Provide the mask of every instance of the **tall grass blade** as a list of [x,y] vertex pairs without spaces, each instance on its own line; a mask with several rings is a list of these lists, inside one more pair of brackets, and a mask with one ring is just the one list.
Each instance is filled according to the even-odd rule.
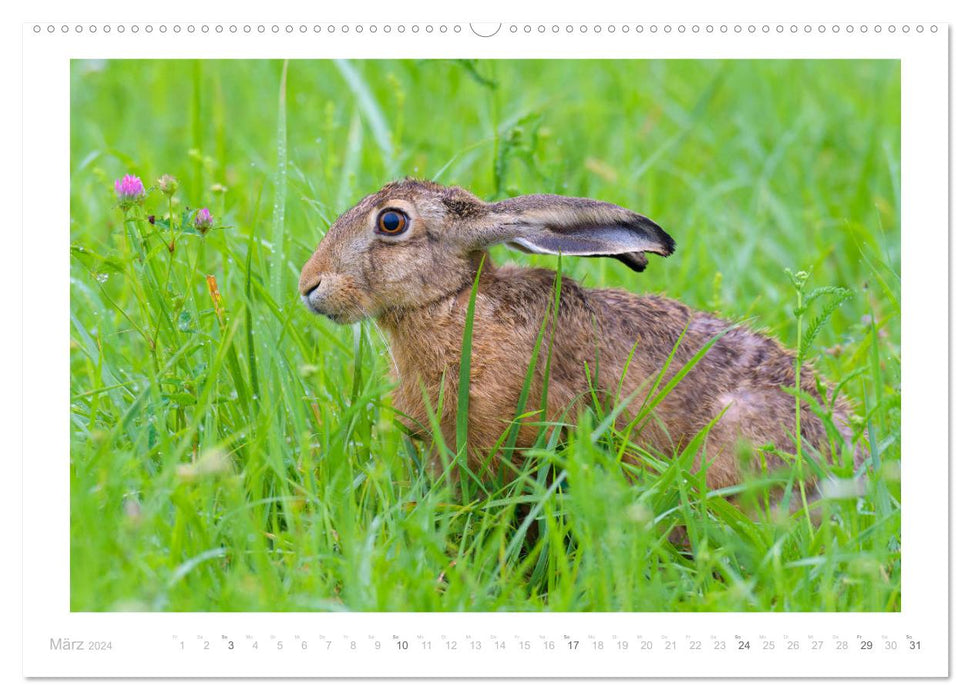
[[[461,353],[457,399],[456,430],[456,451],[459,457],[459,465],[464,471],[469,469],[469,452],[468,437],[471,367],[474,317],[477,294],[482,271],[487,258],[484,254],[480,260],[479,266],[470,291],[463,336],[463,341]],[[466,480],[462,478],[463,499],[468,500]]]
[[287,109],[286,105],[288,61],[284,60],[281,74],[277,106],[276,155],[276,164],[274,178],[274,192],[272,226],[272,265],[271,290],[277,303],[281,303],[286,296],[283,286],[283,272],[286,266],[285,235],[285,227],[287,188]]
[[367,120],[373,136],[383,157],[385,167],[390,170],[393,162],[393,148],[391,132],[386,119],[371,90],[355,65],[346,59],[337,59],[335,65],[345,80]]

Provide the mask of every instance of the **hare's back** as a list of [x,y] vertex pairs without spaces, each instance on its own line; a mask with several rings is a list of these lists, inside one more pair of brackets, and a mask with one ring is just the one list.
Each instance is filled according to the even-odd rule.
[[[774,339],[743,324],[732,322],[707,313],[696,311],[676,300],[654,295],[636,295],[616,288],[586,290],[598,309],[597,322],[603,329],[602,342],[611,355],[625,358],[633,352],[648,372],[657,372],[667,363],[675,372],[687,362],[695,360],[695,365],[685,378],[693,375],[714,386],[739,383],[794,386],[795,378],[792,354]],[[813,382],[802,382],[811,387]]]

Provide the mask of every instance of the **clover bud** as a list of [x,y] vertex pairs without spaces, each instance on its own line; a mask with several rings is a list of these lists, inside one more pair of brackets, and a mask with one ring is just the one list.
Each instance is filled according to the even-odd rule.
[[204,234],[212,228],[214,222],[211,214],[207,208],[202,208],[197,213],[193,223],[195,228],[200,234]]
[[171,198],[177,190],[179,186],[178,180],[170,174],[163,174],[157,181],[157,185],[160,191],[168,197]]

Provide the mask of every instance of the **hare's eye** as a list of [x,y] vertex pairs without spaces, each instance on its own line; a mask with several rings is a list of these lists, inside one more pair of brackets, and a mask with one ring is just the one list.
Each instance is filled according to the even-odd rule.
[[397,209],[385,209],[379,213],[377,221],[378,232],[385,235],[400,235],[407,229],[409,221],[407,214]]

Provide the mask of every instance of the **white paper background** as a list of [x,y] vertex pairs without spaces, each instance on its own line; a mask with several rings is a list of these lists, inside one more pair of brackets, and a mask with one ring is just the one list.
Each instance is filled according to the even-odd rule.
[[[514,624],[535,638],[539,627],[557,633],[635,634],[646,627],[679,635],[732,635],[742,628],[751,637],[816,634],[910,635],[943,643],[947,638],[947,540],[939,535],[948,528],[941,495],[947,492],[946,449],[939,436],[947,420],[944,404],[948,370],[941,352],[946,324],[947,146],[946,89],[947,32],[911,36],[783,33],[755,36],[691,34],[689,14],[666,36],[661,31],[635,50],[643,57],[898,57],[903,60],[902,225],[903,234],[904,480],[904,612],[898,615],[553,615],[477,616],[367,615],[367,633],[361,630],[361,616],[327,616],[328,634],[346,624],[356,635],[411,635],[456,625],[454,634],[512,636]],[[38,651],[53,636],[120,639],[131,645],[107,669],[95,670],[89,657],[81,668],[62,667],[68,674],[163,673],[163,669],[149,670],[153,645],[164,655],[171,634],[292,634],[296,629],[309,636],[320,632],[321,615],[285,615],[283,626],[274,615],[70,615],[67,611],[67,479],[57,480],[67,462],[67,421],[48,420],[67,399],[67,320],[68,288],[68,256],[47,256],[55,231],[67,238],[67,178],[48,175],[68,172],[68,56],[206,56],[505,56],[628,56],[635,45],[603,32],[584,36],[583,51],[555,35],[504,35],[502,39],[477,40],[466,32],[461,41],[442,39],[369,42],[365,47],[352,32],[341,45],[334,34],[327,43],[301,40],[298,34],[263,35],[247,44],[226,33],[205,38],[156,34],[94,39],[90,36],[25,38],[25,61],[24,182],[47,182],[45,190],[25,188],[24,210],[31,213],[30,230],[24,234],[24,280],[30,280],[34,265],[43,265],[45,288],[25,287],[24,307],[24,529],[33,536],[24,542],[25,673],[52,671]],[[924,653],[922,669],[907,666],[898,655],[883,660],[865,675],[945,673],[946,656]],[[725,668],[709,662],[679,667],[681,654],[659,669],[665,674],[738,674],[737,656]],[[815,675],[817,669],[787,668],[784,656],[768,668],[747,673]],[[230,675],[241,672],[209,660],[180,671]],[[371,14],[380,27],[386,17],[403,17],[399,7],[394,14],[355,12],[366,28]],[[381,656],[382,669],[370,658],[362,671],[395,673],[391,661]],[[534,666],[502,668],[506,675],[538,673]],[[920,440],[923,469],[907,456]],[[860,670],[836,665],[823,671],[827,676]],[[926,436],[937,435],[938,454],[928,453]],[[274,668],[283,674],[307,673],[296,666]],[[582,671],[573,657],[566,669],[572,676]],[[245,670],[259,674],[273,673],[250,664]],[[288,24],[283,17],[266,19],[265,24]],[[664,26],[660,17],[640,23]],[[341,668],[342,675],[354,674],[353,667]],[[210,21],[229,25],[232,17]]]

